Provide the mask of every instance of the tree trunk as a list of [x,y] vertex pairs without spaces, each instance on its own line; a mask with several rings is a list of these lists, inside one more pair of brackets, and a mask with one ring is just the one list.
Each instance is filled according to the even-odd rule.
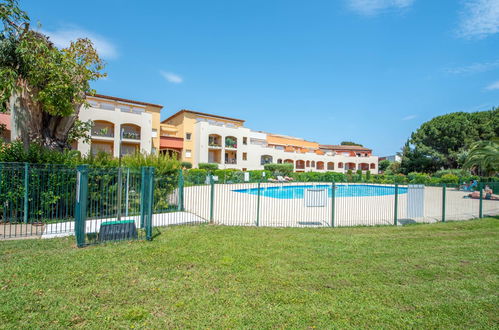
[[11,98],[10,105],[12,116],[12,139],[21,139],[26,150],[32,142],[38,143],[49,149],[61,151],[70,147],[67,140],[69,132],[73,126],[78,116],[81,105],[75,105],[75,110],[73,115],[64,117],[60,116],[55,116],[43,111],[41,104],[34,101],[32,91],[24,86],[21,92],[14,94]]

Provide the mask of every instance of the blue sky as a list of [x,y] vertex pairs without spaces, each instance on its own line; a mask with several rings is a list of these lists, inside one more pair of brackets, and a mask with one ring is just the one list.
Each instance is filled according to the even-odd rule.
[[373,148],[376,155],[394,154],[419,125],[435,116],[451,112],[485,110],[499,105],[499,0],[315,0],[305,1],[283,0],[142,1],[88,0],[84,2],[51,0],[21,0],[21,5],[58,46],[78,37],[90,37],[107,63],[108,78],[92,85],[100,93],[165,105],[162,119],[182,108],[246,119],[246,126],[254,129],[296,136],[326,144],[335,144],[345,140],[352,140]]

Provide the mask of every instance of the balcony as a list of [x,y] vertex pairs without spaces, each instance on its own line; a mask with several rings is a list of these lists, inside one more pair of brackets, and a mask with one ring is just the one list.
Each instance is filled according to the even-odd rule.
[[222,146],[221,141],[221,136],[216,134],[210,134],[208,138],[208,148],[211,149],[221,149]]
[[225,164],[228,164],[233,165],[237,164],[237,153],[234,151],[226,151],[225,154],[224,161],[225,159]]
[[228,149],[237,149],[237,138],[232,136],[227,136],[225,139],[225,148]]
[[104,121],[95,121],[93,126],[91,132],[92,137],[113,139],[114,137],[114,124]]
[[141,136],[140,131],[140,127],[136,125],[130,124],[126,124],[122,125],[122,139],[125,140],[140,141]]

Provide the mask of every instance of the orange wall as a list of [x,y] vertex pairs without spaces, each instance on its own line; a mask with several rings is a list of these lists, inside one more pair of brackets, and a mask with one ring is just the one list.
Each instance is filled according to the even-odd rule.
[[288,138],[268,134],[267,137],[267,143],[269,144],[286,145],[298,146],[296,147],[307,148],[315,149],[319,148],[319,144],[315,142],[307,141],[298,139]]

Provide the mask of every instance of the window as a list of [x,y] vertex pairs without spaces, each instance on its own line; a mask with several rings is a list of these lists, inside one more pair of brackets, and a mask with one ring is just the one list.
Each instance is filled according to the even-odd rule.
[[247,137],[243,137],[243,145],[247,145]]
[[158,136],[157,129],[153,129],[152,131],[152,135],[150,135],[154,138],[156,138]]
[[189,149],[185,150],[185,156],[186,158],[190,158],[191,156],[191,150],[187,150]]
[[187,141],[190,141],[191,139],[191,135],[193,134],[189,133],[186,133],[185,136]]
[[247,159],[247,153],[245,152],[243,152],[242,157],[242,158],[245,162]]

